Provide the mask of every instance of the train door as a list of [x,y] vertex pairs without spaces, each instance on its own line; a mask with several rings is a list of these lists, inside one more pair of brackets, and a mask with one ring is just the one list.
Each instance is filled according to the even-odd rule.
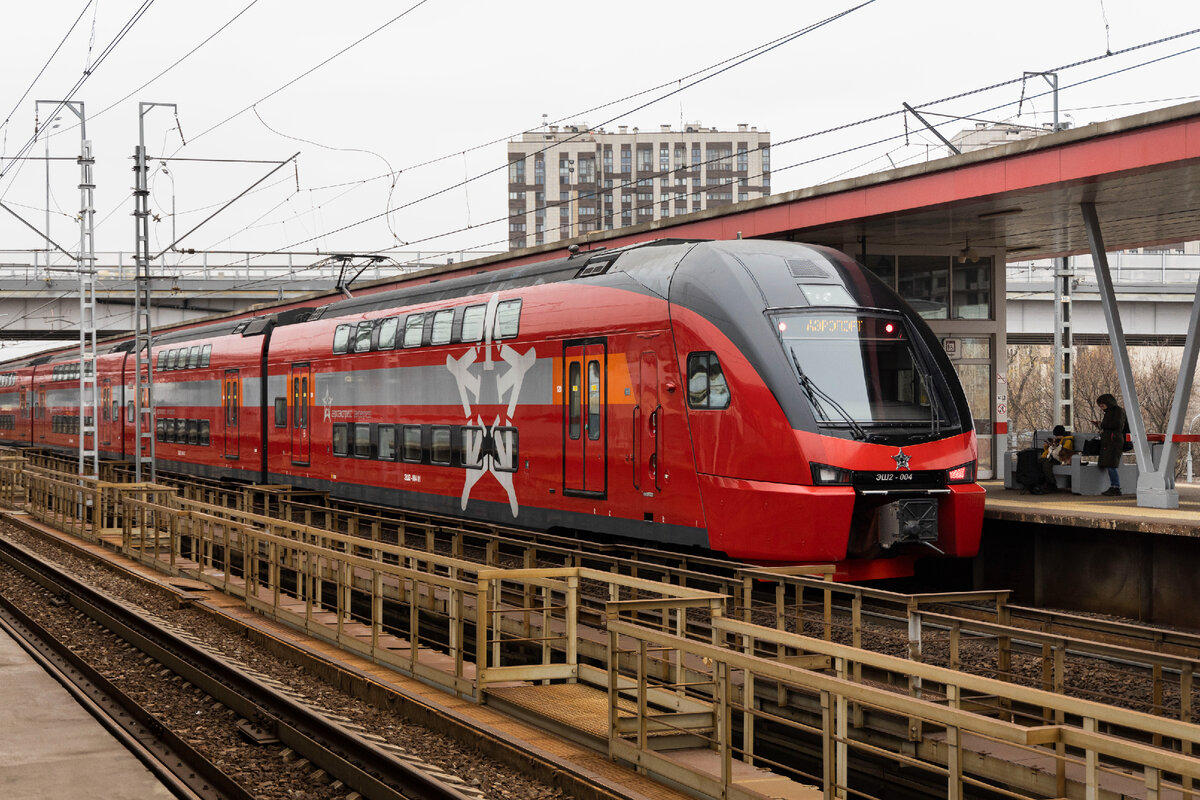
[[239,369],[225,370],[223,385],[223,399],[225,430],[225,457],[231,459],[239,458],[239,432],[240,388]]
[[290,388],[289,403],[291,407],[291,445],[293,465],[306,466],[310,464],[310,425],[312,398],[314,393],[312,383],[312,369],[310,363],[298,363],[291,366],[289,378]]
[[564,344],[563,374],[565,383],[564,404],[564,493],[603,497],[606,490],[606,355],[604,338]]
[[119,415],[113,413],[111,378],[106,378],[102,380],[100,396],[100,419],[99,424],[100,442],[101,446],[111,446],[112,430],[120,421]]
[[39,441],[44,441],[46,438],[46,426],[44,422],[46,415],[46,410],[47,392],[43,389],[37,389],[35,393],[34,418],[34,423],[33,427],[37,434],[35,438]]
[[640,360],[638,394],[634,411],[634,486],[646,496],[652,496],[660,489],[659,472],[661,429],[663,416],[658,393],[659,382],[658,359],[655,352],[647,350],[642,353]]

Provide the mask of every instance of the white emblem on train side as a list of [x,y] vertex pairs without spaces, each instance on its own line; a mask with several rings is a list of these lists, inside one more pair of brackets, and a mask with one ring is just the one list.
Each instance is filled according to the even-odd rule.
[[323,421],[331,421],[331,409],[333,400],[330,389],[327,384],[322,400],[323,408]]
[[[455,378],[466,421],[470,425],[472,416],[476,417],[475,429],[464,428],[463,455],[472,463],[480,463],[480,468],[466,468],[460,508],[466,509],[472,489],[486,474],[491,474],[505,491],[514,519],[520,513],[514,483],[516,460],[513,445],[518,428],[514,421],[520,390],[526,374],[538,360],[534,347],[522,354],[506,344],[500,346],[499,357],[509,368],[501,373],[496,371],[497,362],[493,360],[493,335],[499,295],[494,293],[489,299],[485,316],[483,344],[471,347],[458,358],[448,355],[445,366]],[[479,401],[483,377],[471,372],[471,367],[479,361],[479,348],[483,349],[483,370],[493,374],[498,402],[508,401],[502,417],[498,413],[490,426],[472,408],[472,402]]]

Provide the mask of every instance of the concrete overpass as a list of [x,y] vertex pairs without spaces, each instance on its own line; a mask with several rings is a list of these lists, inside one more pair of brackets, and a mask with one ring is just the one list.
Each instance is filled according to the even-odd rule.
[[[1127,345],[1183,345],[1200,270],[1200,254],[1130,253],[1109,253],[1109,264]],[[1008,263],[1006,271],[1006,321],[1007,341],[1011,344],[1052,344],[1054,328],[1054,296],[1053,265],[1048,262]],[[1075,274],[1071,298],[1073,339],[1078,344],[1109,344],[1109,336],[1092,259],[1089,255],[1072,257],[1069,263]]]
[[[277,255],[262,257],[254,253],[180,256],[177,263],[156,262],[153,266],[152,327],[158,329],[220,314],[244,311],[255,306],[274,305],[314,293],[338,292],[339,288],[399,278],[409,273],[485,255],[481,253],[404,253],[389,257],[329,255]],[[64,259],[47,259],[45,251],[0,251],[0,340],[77,340],[79,333],[78,279],[74,264]],[[131,253],[97,253],[96,316],[99,336],[126,335],[132,331],[136,267]]]

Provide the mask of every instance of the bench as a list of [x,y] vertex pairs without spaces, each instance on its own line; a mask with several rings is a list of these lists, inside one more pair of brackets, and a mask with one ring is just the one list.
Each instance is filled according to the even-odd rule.
[[[1074,436],[1076,451],[1069,464],[1060,464],[1052,467],[1056,485],[1061,490],[1068,490],[1075,494],[1092,496],[1102,494],[1110,485],[1108,470],[1096,466],[1097,456],[1082,456],[1085,441],[1099,439],[1098,434],[1079,433]],[[1123,493],[1132,494],[1136,492],[1139,470],[1136,463],[1123,461],[1118,468],[1120,483]],[[1008,489],[1018,488],[1013,476],[1016,468],[1017,450],[1005,451],[1003,462],[1004,487]],[[1053,432],[1049,430],[1038,430],[1034,432],[1033,445],[1040,451]],[[1157,459],[1162,442],[1151,442],[1152,458]]]

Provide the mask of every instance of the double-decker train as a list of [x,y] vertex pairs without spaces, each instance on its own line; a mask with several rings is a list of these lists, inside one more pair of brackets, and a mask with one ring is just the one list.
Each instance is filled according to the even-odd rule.
[[[396,288],[331,303],[165,331],[152,345],[155,455],[160,469],[240,481],[292,484],[344,498],[572,534],[596,534],[706,548],[757,563],[838,562],[842,578],[881,577],[907,573],[920,555],[974,556],[978,549],[985,495],[975,482],[976,442],[971,414],[953,368],[928,325],[885,285],[845,254],[825,248],[771,240],[705,241],[664,240],[436,281],[399,282]],[[0,443],[77,451],[79,447],[79,352],[64,351],[0,365]],[[135,359],[130,339],[102,346],[96,362],[98,450],[105,459],[132,459],[135,445]]]

